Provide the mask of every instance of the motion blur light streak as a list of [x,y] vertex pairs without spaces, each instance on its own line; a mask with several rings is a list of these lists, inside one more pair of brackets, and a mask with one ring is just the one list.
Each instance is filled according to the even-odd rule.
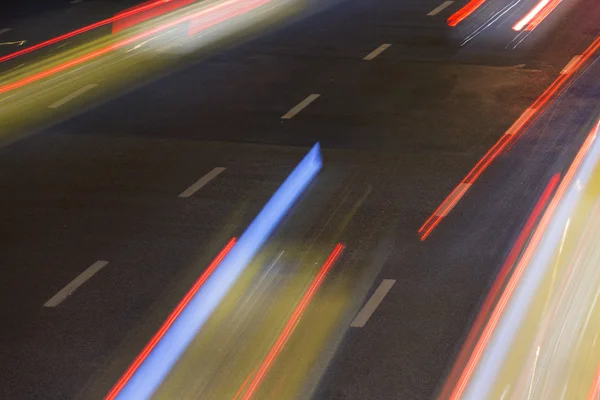
[[536,6],[511,28],[516,31],[521,31],[525,26],[527,31],[531,31],[537,27],[563,0],[541,0]]
[[[144,39],[156,33],[163,31],[181,23],[191,20],[231,5],[244,2],[246,0],[228,0],[207,8],[162,25],[105,47],[51,68],[9,84],[0,87],[0,94],[17,89],[31,83],[35,82],[71,68],[133,43],[140,39]],[[264,3],[253,3],[256,8]],[[229,18],[237,16],[238,14],[228,15]]]
[[140,12],[145,11],[173,0],[156,0],[158,1],[149,2],[143,5],[118,14],[110,18],[102,20],[93,24],[80,28],[76,30],[59,36],[45,41],[10,54],[0,57],[0,63],[17,57],[65,40],[89,31],[128,17]]
[[[460,200],[466,191],[479,177],[488,167],[503,151],[516,142],[525,131],[527,127],[531,126],[543,111],[548,107],[550,100],[559,96],[566,88],[571,79],[587,62],[600,48],[600,37],[598,37],[585,51],[577,62],[565,73],[560,75],[542,94],[519,118],[482,158],[468,174],[424,223],[418,231],[421,241],[425,240],[442,220],[445,208],[450,204],[454,207],[456,203],[452,203],[452,198]],[[456,193],[463,191],[458,197]]]
[[474,12],[482,5],[487,1],[485,0],[470,0],[467,4],[455,13],[448,18],[447,21],[448,26],[454,27],[468,17]]
[[234,246],[236,242],[236,238],[232,238],[210,264],[204,272],[173,311],[158,331],[115,385],[106,397],[107,400],[115,399],[121,390],[127,383],[131,377],[161,339],[193,297],[198,291],[212,273]]
[[338,243],[334,248],[328,258],[294,310],[277,340],[270,350],[241,398],[243,400],[247,400],[251,399],[258,389],[265,376],[268,372],[295,329],[309,304],[331,268],[340,256],[345,247],[342,243]]
[[244,391],[246,388],[252,377],[255,373],[255,370],[253,370],[246,378],[243,383],[238,390],[232,399],[233,400],[238,400],[238,399]]
[[317,142],[290,174],[240,237],[230,251],[181,312],[151,351],[133,372],[115,392],[112,398],[140,400],[150,398],[163,381],[172,368],[237,280],[240,275],[274,230],[298,198],[322,167],[322,163],[319,144]]
[[550,180],[539,199],[517,239],[495,280],[480,310],[466,339],[442,390],[440,398],[447,398],[453,387],[451,386],[454,381],[455,377],[459,376],[461,369],[465,362],[469,357],[469,353],[477,339],[493,306],[494,302],[497,298],[508,277],[510,272],[518,257],[521,253],[535,225],[553,193],[560,181],[560,174],[556,173]]
[[532,238],[519,262],[516,267],[489,320],[455,388],[450,397],[451,400],[457,400],[461,398],[468,384],[472,377],[485,349],[489,343],[498,323],[524,272],[539,244],[553,215],[560,201],[563,197],[578,169],[596,138],[596,133],[598,129],[598,125],[596,125],[585,141],[571,165],[542,218]]
[[208,21],[203,21],[200,17],[189,21],[188,36],[192,36],[204,31],[220,23],[240,15],[242,15],[258,7],[271,1],[272,0],[254,0],[247,3],[242,4],[243,7],[239,7],[225,15],[221,15],[216,18],[212,19]]
[[592,386],[588,395],[587,400],[596,400],[600,399],[600,365],[599,365],[596,371],[593,385]]
[[[148,8],[143,4],[124,11],[115,15],[112,28],[112,34],[117,33],[125,29],[136,25],[178,9],[197,1],[195,0],[163,0],[161,3],[154,7]],[[121,17],[122,14],[127,14],[126,17]]]
[[563,1],[561,0],[553,0],[544,10],[535,17],[533,21],[530,22],[526,28],[526,31],[532,31]]

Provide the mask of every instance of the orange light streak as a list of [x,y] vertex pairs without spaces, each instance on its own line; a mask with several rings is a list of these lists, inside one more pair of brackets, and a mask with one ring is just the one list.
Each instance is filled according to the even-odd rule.
[[135,373],[138,368],[152,351],[194,296],[233,247],[236,242],[236,238],[232,238],[209,265],[180,302],[171,313],[167,319],[138,356],[111,390],[105,398],[107,400],[111,400],[115,399],[123,388]]
[[456,196],[456,192],[461,186],[468,185],[469,188],[502,152],[510,146],[514,145],[522,135],[526,129],[532,125],[549,105],[551,100],[559,96],[566,88],[571,79],[589,59],[593,55],[600,49],[600,37],[598,37],[585,51],[580,58],[569,71],[559,76],[542,94],[529,108],[535,112],[525,113],[513,124],[509,130],[510,134],[504,134],[473,168],[468,174],[424,223],[418,231],[421,241],[425,240],[442,220],[443,211],[451,201],[452,196]]
[[467,4],[456,12],[447,19],[447,25],[453,27],[457,25],[472,14],[474,12],[482,5],[484,4],[486,0],[470,0]]
[[[228,0],[191,14],[184,16],[178,19],[133,36],[129,38],[105,47],[51,68],[22,79],[15,82],[0,86],[0,94],[11,91],[31,83],[35,82],[71,68],[106,54],[142,39],[146,38],[154,34],[168,29],[176,25],[207,14],[243,1],[244,0]],[[263,0],[266,2],[271,0]]]
[[526,31],[533,31],[562,1],[563,0],[542,0],[511,28],[516,31],[520,31],[524,29],[524,27]]
[[559,203],[570,184],[584,158],[596,137],[596,131],[600,125],[596,125],[590,134],[589,134],[568,170],[563,180],[560,184],[554,196],[535,231],[532,238],[515,269],[490,318],[471,356],[455,388],[450,396],[450,400],[457,400],[461,398],[484,352],[499,321],[523,274],[544,234],[547,227]]
[[280,335],[266,356],[240,400],[249,400],[256,392],[278,356],[294,331],[303,315],[306,309],[331,268],[340,256],[345,247],[342,243],[338,243],[334,248],[319,272],[306,291],[290,317]]
[[460,374],[462,366],[468,361],[470,349],[474,346],[494,303],[498,297],[514,264],[521,253],[534,227],[552,194],[556,188],[560,180],[560,173],[556,173],[550,180],[543,192],[526,222],[494,282],[478,314],[449,375],[439,398],[448,398],[450,392],[453,388],[451,385]]
[[136,14],[153,8],[173,0],[158,0],[131,9],[118,14],[110,18],[105,19],[95,23],[78,29],[48,40],[7,55],[0,57],[0,63],[34,51],[73,37],[78,35],[100,27],[131,16]]

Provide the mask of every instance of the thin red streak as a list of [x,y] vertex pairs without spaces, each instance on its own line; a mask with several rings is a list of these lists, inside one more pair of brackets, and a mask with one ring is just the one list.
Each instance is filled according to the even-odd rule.
[[463,184],[473,184],[497,157],[510,146],[514,145],[522,135],[526,129],[532,125],[549,105],[551,100],[559,96],[568,86],[566,85],[571,79],[589,59],[593,55],[600,49],[600,36],[585,50],[581,57],[568,72],[559,76],[542,94],[530,107],[534,112],[525,114],[518,119],[509,130],[512,133],[503,135],[472,169],[469,173],[424,223],[418,231],[422,240],[429,236],[435,227],[440,224],[443,218],[438,216],[445,205],[454,194],[457,189]]
[[596,371],[592,387],[590,389],[589,393],[587,397],[587,400],[598,400],[600,397],[600,365],[599,365]]
[[462,396],[466,388],[497,325],[524,272],[540,242],[554,212],[588,151],[595,139],[598,126],[595,126],[580,149],[563,180],[560,184],[556,193],[541,220],[530,242],[516,267],[489,320],[470,358],[459,380],[450,397],[451,400],[457,400]]
[[80,28],[76,30],[59,36],[37,44],[7,55],[0,57],[0,63],[48,46],[73,37],[86,32],[114,22],[138,13],[145,11],[173,0],[158,0],[132,9],[116,15],[110,18],[105,19],[90,25]]
[[472,349],[491,310],[493,305],[506,281],[512,268],[523,249],[534,227],[552,194],[556,188],[560,180],[560,173],[557,173],[551,178],[527,220],[514,245],[498,274],[478,314],[449,375],[439,398],[447,398],[449,393],[453,388],[451,385],[457,378],[460,374],[460,369],[466,362],[469,356],[470,349]]
[[248,400],[252,398],[283,348],[296,328],[306,309],[331,268],[340,256],[345,247],[343,244],[339,243],[335,247],[330,255],[294,310],[277,340],[263,361],[244,394],[241,400]]
[[143,39],[154,34],[162,31],[181,23],[227,6],[240,2],[242,0],[229,0],[224,2],[202,10],[198,12],[186,16],[141,33],[119,42],[107,46],[103,48],[87,54],[46,70],[9,84],[0,87],[0,94],[19,88],[31,83],[35,82],[91,60],[132,43],[138,40]]
[[[125,29],[139,24],[146,21],[179,9],[196,1],[197,0],[167,0],[159,7],[153,8],[149,10],[144,9],[142,14],[139,10],[135,13],[134,18],[129,18],[125,19],[121,18],[113,23],[112,30],[113,35]],[[129,9],[122,12],[124,13],[132,11],[132,9]],[[143,4],[133,9],[145,6]],[[115,16],[120,16],[121,12]]]
[[453,27],[457,25],[477,10],[480,6],[484,4],[486,0],[470,0],[465,6],[460,9],[455,13],[448,18],[447,21],[448,26]]
[[236,243],[236,238],[232,238],[209,265],[208,267],[195,283],[185,296],[175,308],[161,327],[111,390],[105,398],[107,400],[114,400],[120,392],[154,348],[198,291],[229,252]]

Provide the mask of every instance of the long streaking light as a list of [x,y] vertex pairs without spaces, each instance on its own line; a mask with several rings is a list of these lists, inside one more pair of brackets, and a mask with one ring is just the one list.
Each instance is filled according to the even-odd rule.
[[37,50],[73,37],[120,20],[151,9],[171,1],[173,0],[159,0],[150,2],[123,12],[111,17],[73,31],[45,41],[10,54],[0,57],[0,63]]
[[338,243],[323,265],[315,278],[307,289],[296,307],[287,321],[280,335],[271,348],[245,390],[246,381],[240,390],[244,392],[240,400],[250,400],[254,395],[262,382],[291,336],[315,294],[330,270],[340,256],[345,247],[342,243]]
[[560,181],[560,173],[556,173],[550,180],[532,211],[499,272],[481,307],[450,373],[439,397],[441,399],[449,398],[455,386],[453,386],[458,380],[463,369],[464,369],[477,340],[490,314],[495,303],[510,277],[510,273],[531,234],[542,213]]
[[[496,305],[455,388],[449,400],[457,400],[461,398],[474,377],[475,372],[478,368],[494,334],[507,307],[514,294],[521,279],[539,247],[552,219],[555,215],[560,203],[565,196],[576,174],[581,173],[580,168],[596,139],[600,124],[597,124],[587,137],[565,175],[534,233]],[[496,351],[505,351],[507,346],[503,345],[494,347]],[[478,389],[489,386],[478,382]],[[483,373],[487,376],[493,375],[486,369]],[[588,159],[593,167],[596,159]],[[518,325],[513,321],[509,325],[513,327]],[[488,357],[488,366],[490,361],[494,357]],[[520,311],[526,310],[521,306]],[[525,292],[530,296],[530,292]]]
[[189,303],[190,301],[225,257],[230,251],[236,243],[236,238],[232,238],[210,264],[204,272],[172,312],[158,331],[137,357],[106,397],[107,400],[115,399],[118,394],[152,351],[156,345],[163,337],[173,323]]
[[597,368],[594,378],[593,383],[588,394],[587,399],[588,400],[598,400],[600,397],[600,364]]
[[447,19],[447,25],[453,27],[457,25],[473,13],[487,1],[485,0],[470,0],[467,4],[452,15]]
[[598,37],[585,51],[569,70],[559,76],[530,107],[488,151],[469,173],[447,197],[418,230],[420,240],[424,241],[441,222],[459,200],[495,159],[518,140],[526,129],[531,126],[548,106],[551,100],[557,98],[567,87],[572,78],[600,48],[600,37]]
[[309,152],[287,178],[241,236],[237,242],[184,308],[151,350],[135,368],[122,379],[109,394],[108,399],[133,400],[144,400],[151,397],[201,328],[234,284],[242,272],[295,202],[321,168],[322,164],[319,144],[317,143]]
[[527,14],[511,28],[516,31],[520,31],[524,29],[528,31],[532,31],[534,29],[560,4],[562,0],[540,0],[535,7],[530,10]]
[[[159,7],[154,7],[149,9],[144,7],[146,4],[139,5],[119,13],[115,15],[115,20],[112,27],[112,34],[116,33],[128,28],[178,9],[197,1],[195,0],[163,0]],[[120,16],[125,13],[128,13],[128,19]],[[143,8],[142,11],[138,9]]]
[[[189,21],[225,8],[231,6],[246,2],[246,0],[228,0],[191,14],[187,15],[175,20],[135,35],[131,37],[97,50],[48,69],[17,81],[1,86],[0,87],[0,94],[8,92],[48,77],[104,55],[133,43],[139,40],[147,38],[155,34],[173,27],[183,22]],[[271,0],[262,0],[265,2],[252,3],[257,7]],[[239,15],[239,13],[234,13],[229,17],[234,17]]]

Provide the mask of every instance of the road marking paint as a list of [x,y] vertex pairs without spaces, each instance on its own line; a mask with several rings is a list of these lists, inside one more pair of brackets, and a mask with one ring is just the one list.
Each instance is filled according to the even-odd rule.
[[518,132],[522,128],[525,123],[525,122],[529,121],[532,116],[534,115],[537,110],[536,108],[527,108],[521,115],[511,126],[505,133],[505,135],[512,135]]
[[227,168],[221,167],[217,167],[212,170],[205,175],[189,187],[177,197],[183,198],[187,198],[192,196],[192,195],[203,187],[225,170]]
[[84,86],[52,104],[47,107],[53,109],[54,109],[58,108],[63,105],[77,97],[90,90],[98,86],[97,84],[89,84],[85,86]]
[[11,45],[22,46],[25,42],[26,44],[26,40],[22,40],[18,41],[4,42],[0,43],[0,45]]
[[44,304],[44,307],[55,307],[60,304],[78,288],[100,270],[108,264],[108,261],[97,261],[89,267],[78,276]]
[[384,51],[392,45],[390,44],[383,44],[376,49],[363,58],[363,60],[367,60],[368,61],[373,59],[379,55]]
[[437,7],[430,11],[427,15],[430,16],[434,16],[438,14],[445,9],[454,3],[454,1],[449,1],[446,1]]
[[449,213],[455,206],[460,200],[463,196],[470,188],[472,184],[468,183],[460,183],[455,191],[453,191],[451,195],[446,199],[442,205],[435,213],[437,217],[443,218],[449,214]]
[[581,57],[581,55],[575,55],[571,60],[563,69],[561,72],[561,74],[568,74],[574,66],[575,65],[580,61]]
[[380,284],[371,297],[356,316],[352,323],[351,322],[351,327],[364,327],[370,318],[391,288],[395,284],[396,280],[390,279],[384,279]]
[[312,94],[308,96],[302,101],[291,109],[285,114],[280,118],[282,119],[290,119],[292,118],[320,96],[320,94]]
[[12,28],[2,28],[4,29],[0,29],[0,34],[2,34],[8,32],[12,30]]

